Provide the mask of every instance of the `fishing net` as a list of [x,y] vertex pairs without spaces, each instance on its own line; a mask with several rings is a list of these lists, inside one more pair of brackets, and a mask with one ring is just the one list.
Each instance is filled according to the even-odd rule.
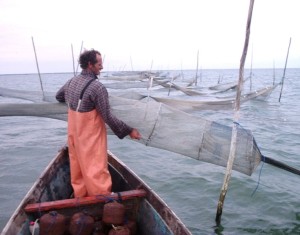
[[[131,126],[136,127],[140,132],[143,138],[137,142],[145,145],[170,151],[202,161],[226,167],[230,151],[232,128],[215,122],[191,115],[162,103],[155,101],[148,97],[141,100],[136,100],[110,95],[110,103],[113,114]],[[0,88],[0,95],[11,97],[12,93],[16,97],[30,100],[37,103],[6,103],[0,104],[0,116],[34,116],[52,118],[62,120],[67,120],[67,105],[55,102],[54,93],[48,93],[43,95],[43,102],[40,101],[41,93],[36,92],[9,90],[4,88]],[[261,154],[257,146],[251,131],[242,128],[238,126],[237,131],[236,155],[232,169],[250,176],[261,161]],[[108,134],[112,134],[110,128]]]

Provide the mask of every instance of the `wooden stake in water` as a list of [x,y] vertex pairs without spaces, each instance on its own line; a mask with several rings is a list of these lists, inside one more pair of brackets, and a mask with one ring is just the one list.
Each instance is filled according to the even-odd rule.
[[43,101],[45,101],[45,98],[43,86],[40,73],[38,62],[36,51],[34,41],[32,36],[32,42],[35,55],[36,64],[38,72],[40,84],[42,92],[43,97]]
[[[79,61],[78,61],[75,75],[77,75],[79,65]],[[81,44],[80,54],[79,55],[82,53],[83,45],[83,40]]]
[[282,94],[284,81],[286,68],[288,59],[289,51],[291,43],[291,37],[290,39],[288,49],[286,58],[284,71],[281,83],[281,89],[279,98],[279,102],[280,102]]
[[244,66],[246,58],[249,41],[250,30],[252,14],[253,10],[254,0],[250,0],[250,5],[248,13],[248,17],[246,31],[246,37],[245,39],[243,52],[240,63],[239,78],[236,97],[235,107],[234,124],[233,122],[232,136],[230,150],[229,158],[227,164],[226,173],[224,179],[223,185],[221,191],[218,204],[216,216],[216,221],[217,227],[221,222],[221,218],[224,202],[228,187],[228,184],[231,176],[232,168],[234,160],[236,154],[237,138],[237,122],[239,117],[240,101],[242,87],[243,83],[244,71]]
[[169,85],[168,95],[169,97],[170,93],[173,83],[174,79],[174,77],[173,75]]
[[72,60],[73,64],[73,71],[74,77],[76,75],[75,68],[74,54],[73,51],[73,46],[71,43]]
[[251,60],[250,75],[250,91],[252,91],[252,69],[253,55],[253,44],[252,46]]

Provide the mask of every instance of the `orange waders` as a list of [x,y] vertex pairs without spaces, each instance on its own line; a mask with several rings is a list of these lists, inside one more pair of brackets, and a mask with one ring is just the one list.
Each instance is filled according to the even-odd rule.
[[71,174],[71,181],[75,197],[80,197],[91,196],[101,194],[106,194],[111,192],[112,183],[110,174],[108,170],[107,155],[107,133],[104,121],[95,109],[89,112],[79,112],[68,109],[68,141],[70,162]]

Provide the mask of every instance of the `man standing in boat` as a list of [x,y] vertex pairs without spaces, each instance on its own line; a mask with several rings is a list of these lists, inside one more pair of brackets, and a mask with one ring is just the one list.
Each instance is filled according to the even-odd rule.
[[107,132],[105,122],[117,136],[121,139],[128,135],[133,139],[140,139],[141,136],[137,129],[130,127],[111,113],[110,108],[107,89],[97,80],[97,76],[103,68],[101,52],[92,49],[83,52],[80,56],[79,63],[82,70],[81,74],[70,79],[56,94],[56,99],[60,102],[66,102],[68,106],[68,142],[71,173],[71,181],[75,197],[81,197],[111,193],[112,182],[110,174],[108,170],[107,153]]

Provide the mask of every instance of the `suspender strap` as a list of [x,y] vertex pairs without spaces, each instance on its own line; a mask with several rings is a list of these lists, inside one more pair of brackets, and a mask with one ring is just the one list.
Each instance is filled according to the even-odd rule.
[[89,81],[88,82],[85,86],[80,95],[80,100],[82,100],[82,98],[84,94],[84,93],[88,87],[95,79],[92,79]]
[[81,92],[80,96],[76,110],[77,111],[78,111],[81,104],[82,99],[85,92],[88,87],[95,79],[90,79],[92,80],[89,80],[87,84],[85,86]]

